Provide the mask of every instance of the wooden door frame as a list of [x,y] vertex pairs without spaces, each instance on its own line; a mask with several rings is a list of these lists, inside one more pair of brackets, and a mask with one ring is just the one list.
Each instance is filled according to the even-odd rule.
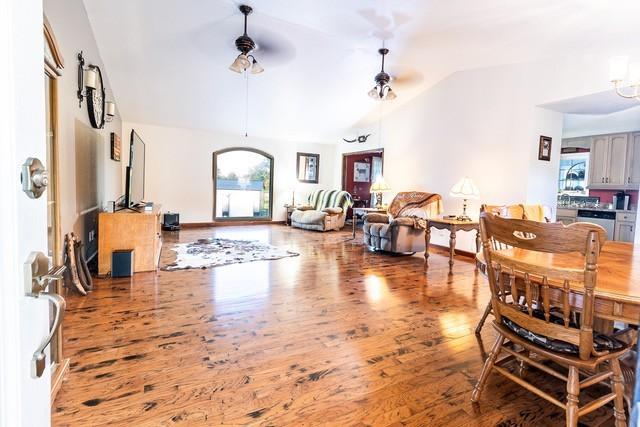
[[349,191],[345,188],[346,186],[346,158],[351,155],[372,154],[381,154],[382,160],[382,170],[384,173],[384,148],[377,149],[371,149],[360,151],[342,153],[341,172],[341,189],[345,191]]
[[[213,223],[234,223],[240,225],[244,223],[254,223],[271,222],[273,218],[273,197],[274,175],[274,168],[275,162],[274,157],[270,154],[258,149],[247,147],[230,147],[212,152],[212,158],[213,206],[212,219]],[[269,206],[269,216],[265,218],[261,218],[257,219],[253,217],[221,218],[216,218],[216,196],[217,174],[217,157],[221,154],[233,151],[247,151],[262,155],[270,160]]]
[[[53,254],[53,264],[57,266],[63,264],[63,246],[61,226],[59,173],[60,173],[59,151],[58,98],[58,79],[62,74],[64,66],[64,61],[48,19],[44,15],[43,26],[45,44],[44,65],[45,76],[51,80],[50,93],[50,99],[44,101],[50,103],[51,126],[53,135],[52,140],[51,161],[53,165],[47,165],[50,172],[55,172],[48,177],[53,184],[54,198],[55,202],[53,211],[55,226],[53,233],[55,242]],[[70,362],[68,358],[63,358],[63,326],[61,325],[58,332],[52,340],[50,349],[52,356],[51,401],[53,401],[69,368]],[[52,291],[61,295],[63,291],[62,284],[57,280],[53,286]],[[54,365],[53,360],[59,361]]]

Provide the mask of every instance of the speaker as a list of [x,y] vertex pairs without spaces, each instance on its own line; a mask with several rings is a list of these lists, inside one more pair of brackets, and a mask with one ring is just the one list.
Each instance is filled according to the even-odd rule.
[[179,213],[174,213],[168,212],[163,214],[162,229],[170,231],[180,230]]
[[113,250],[112,255],[111,276],[115,278],[116,277],[129,277],[133,276],[134,272],[134,249],[129,249],[127,250]]

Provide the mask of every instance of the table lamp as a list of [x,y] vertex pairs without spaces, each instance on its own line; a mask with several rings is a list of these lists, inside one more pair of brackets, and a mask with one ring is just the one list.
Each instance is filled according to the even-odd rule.
[[381,174],[376,180],[370,187],[370,193],[375,194],[376,198],[376,208],[380,210],[383,206],[382,203],[382,193],[392,190],[385,182]]
[[465,176],[464,178],[463,178],[451,188],[450,193],[451,197],[463,198],[463,213],[456,218],[457,220],[462,221],[471,221],[471,218],[468,216],[466,211],[467,207],[467,199],[475,199],[479,198],[480,191],[476,186],[471,178]]

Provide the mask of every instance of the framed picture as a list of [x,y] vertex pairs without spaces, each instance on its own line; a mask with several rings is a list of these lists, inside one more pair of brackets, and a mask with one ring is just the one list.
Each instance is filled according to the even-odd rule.
[[550,161],[551,153],[552,138],[547,136],[542,136],[541,134],[539,141],[539,152],[538,159],[545,161]]
[[354,162],[354,182],[370,182],[370,167],[371,167],[370,163],[360,162]]
[[121,142],[120,138],[115,132],[111,132],[110,137],[111,148],[110,155],[111,159],[115,161],[120,161],[121,159]]
[[319,183],[319,154],[303,153],[297,152],[297,163],[296,174],[299,182],[308,183]]

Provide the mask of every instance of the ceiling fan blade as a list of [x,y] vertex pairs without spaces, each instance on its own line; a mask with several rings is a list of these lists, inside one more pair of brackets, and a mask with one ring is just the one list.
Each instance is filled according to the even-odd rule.
[[390,73],[392,77],[391,82],[391,87],[406,87],[419,85],[424,80],[424,76],[419,72],[415,70],[410,70],[400,73],[396,74],[392,72]]

